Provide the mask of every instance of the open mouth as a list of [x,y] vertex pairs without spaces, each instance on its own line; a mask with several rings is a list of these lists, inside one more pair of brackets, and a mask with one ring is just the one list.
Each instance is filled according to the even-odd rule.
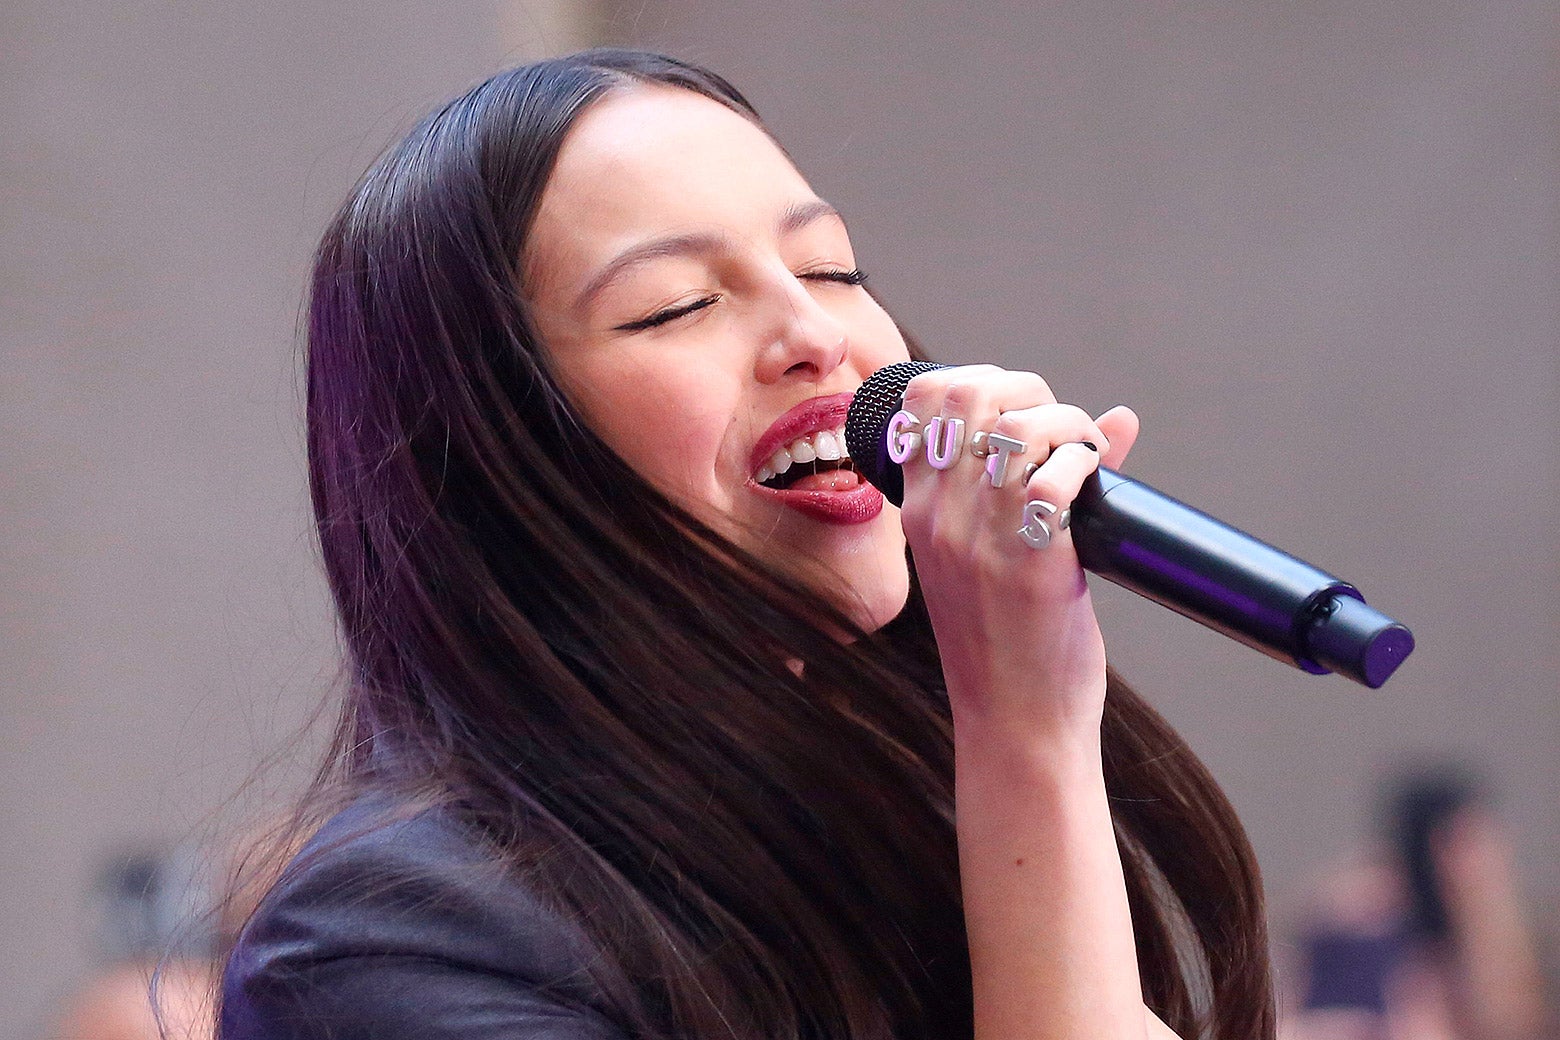
[[775,451],[753,475],[754,481],[763,487],[775,490],[847,491],[859,487],[862,481],[845,449],[843,430],[818,430],[795,439]]
[[885,501],[881,493],[861,476],[847,453],[843,428],[853,393],[842,391],[801,402],[774,422],[756,444],[751,458],[750,487],[756,493],[812,519],[829,525],[846,526],[868,523],[882,512]]

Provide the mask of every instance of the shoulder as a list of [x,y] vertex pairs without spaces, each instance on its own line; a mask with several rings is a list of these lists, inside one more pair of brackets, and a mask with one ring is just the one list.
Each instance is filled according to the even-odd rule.
[[381,796],[364,797],[329,821],[290,863],[245,928],[231,956],[223,980],[222,1036],[227,1040],[252,1037],[522,1035],[557,1037],[606,1038],[613,1032],[596,1011],[602,1001],[591,975],[596,956],[582,932],[498,867],[464,825],[442,809],[409,813]]

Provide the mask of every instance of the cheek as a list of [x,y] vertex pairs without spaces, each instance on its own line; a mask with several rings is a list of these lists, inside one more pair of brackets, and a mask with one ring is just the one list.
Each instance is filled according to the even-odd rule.
[[691,411],[663,397],[658,400],[667,407],[640,409],[638,422],[623,434],[631,447],[619,451],[639,471],[668,492],[697,499],[710,500],[720,453],[722,425],[712,416]]
[[903,336],[889,314],[869,297],[860,304],[864,309],[856,321],[857,332],[855,338],[856,352],[866,364],[862,367],[872,370],[900,361],[908,360],[909,352]]
[[590,427],[637,472],[686,505],[692,500],[715,501],[716,469],[733,412],[722,387],[705,380],[672,377],[687,373],[686,367],[655,364],[617,364],[597,370],[597,366],[578,367],[568,374],[566,390]]

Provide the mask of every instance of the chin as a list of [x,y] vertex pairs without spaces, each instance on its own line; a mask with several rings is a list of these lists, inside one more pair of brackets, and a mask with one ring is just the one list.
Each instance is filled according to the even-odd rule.
[[766,559],[832,601],[864,631],[875,632],[898,616],[908,601],[910,581],[905,539],[899,524],[897,509],[888,508],[867,524],[825,525],[786,510],[747,522],[733,530],[728,520],[727,533],[753,553]]
[[[833,602],[865,632],[875,632],[896,618],[904,609],[909,597],[910,578],[902,544],[886,559],[855,555],[842,560],[818,560],[824,566],[806,570],[796,575],[804,581],[821,582],[820,592]],[[840,638],[846,638],[844,633],[835,633]]]
[[855,581],[853,589],[855,605],[851,613],[863,630],[873,632],[885,626],[902,612],[908,600],[910,585],[908,565],[906,561],[904,548],[901,543],[886,562],[866,581]]
[[887,599],[864,610],[859,623],[864,631],[875,632],[882,628],[895,619],[903,610],[908,600],[908,586],[903,594],[894,599]]

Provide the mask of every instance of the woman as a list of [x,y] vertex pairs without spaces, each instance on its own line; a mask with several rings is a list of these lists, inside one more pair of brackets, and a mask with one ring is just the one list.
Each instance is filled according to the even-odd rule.
[[[841,216],[814,194],[738,93],[716,75],[657,55],[600,50],[502,73],[437,112],[374,166],[324,237],[310,313],[309,438],[313,501],[352,672],[333,752],[309,803],[324,824],[252,918],[227,967],[222,1014],[225,1037],[1002,1037],[1270,1037],[1273,1015],[1256,867],[1229,805],[1171,729],[1108,672],[1094,615],[1060,512],[1092,469],[1127,454],[1137,419],[1122,408],[1095,419],[1055,400],[1039,376],[984,367],[932,371],[910,383],[905,408],[1025,442],[1000,488],[965,451],[944,470],[911,458],[902,515],[837,458],[844,402],[871,371],[909,356],[904,336],[864,287]],[[1027,541],[1016,533],[1028,501],[1049,502]]]
[[1439,763],[1413,767],[1389,784],[1379,817],[1383,840],[1379,848],[1364,850],[1322,878],[1295,948],[1300,953],[1298,1007],[1281,1027],[1288,1040],[1531,1040],[1554,1035],[1545,999],[1545,971],[1516,877],[1512,844],[1489,791],[1458,765]]

